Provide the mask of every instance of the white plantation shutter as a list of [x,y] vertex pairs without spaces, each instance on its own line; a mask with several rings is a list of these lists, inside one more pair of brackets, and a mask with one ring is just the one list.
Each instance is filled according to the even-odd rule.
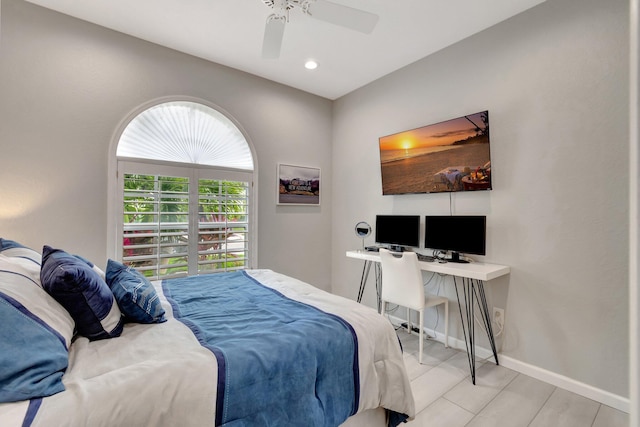
[[118,145],[118,188],[122,190],[120,204],[120,217],[117,230],[122,242],[120,257],[123,263],[134,267],[150,279],[167,278],[248,268],[252,266],[252,248],[256,246],[252,240],[253,208],[252,204],[253,161],[248,143],[230,120],[211,108],[190,102],[171,102],[150,108],[134,118],[125,129]]
[[147,276],[152,278],[186,276],[188,272],[189,212],[190,183],[187,177],[170,177],[154,175],[146,175],[124,174],[124,198],[123,249],[122,260],[126,264],[134,267]]
[[248,213],[249,203],[249,188],[247,182],[201,180],[199,182],[198,259],[198,273],[236,270],[244,267],[249,255],[249,217]]

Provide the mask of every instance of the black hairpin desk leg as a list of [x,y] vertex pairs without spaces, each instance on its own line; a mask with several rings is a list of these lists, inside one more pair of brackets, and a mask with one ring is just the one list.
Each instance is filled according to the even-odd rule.
[[368,277],[370,272],[371,266],[373,263],[374,267],[375,283],[377,298],[377,304],[379,314],[381,309],[381,268],[379,263],[373,261],[365,260],[363,268],[357,300],[358,303],[362,303],[361,302]]
[[361,302],[366,284],[369,274],[372,261],[365,260],[364,263],[361,279],[360,284],[360,286],[357,298],[357,302],[361,304]]
[[484,325],[489,339],[492,351],[497,365],[499,365],[498,357],[488,308],[482,280],[475,280],[466,278],[462,278],[462,292],[464,299],[464,308],[462,307],[460,295],[458,288],[458,283],[454,275],[454,284],[460,312],[462,327],[464,336],[472,382],[475,386],[476,373],[475,360],[475,307],[476,301],[479,307],[482,319]]

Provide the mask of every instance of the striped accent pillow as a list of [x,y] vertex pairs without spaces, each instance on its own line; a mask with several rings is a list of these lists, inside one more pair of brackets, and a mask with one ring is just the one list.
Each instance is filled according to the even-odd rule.
[[43,288],[69,312],[75,321],[78,333],[92,341],[101,339],[117,337],[122,333],[123,323],[121,312],[109,287],[96,271],[83,260],[60,249],[56,249],[45,245],[43,249],[41,270],[40,277]]
[[8,239],[0,238],[0,254],[10,257],[14,257],[21,258],[27,260],[31,262],[39,268],[40,268],[42,258],[40,253],[23,245],[18,242]]

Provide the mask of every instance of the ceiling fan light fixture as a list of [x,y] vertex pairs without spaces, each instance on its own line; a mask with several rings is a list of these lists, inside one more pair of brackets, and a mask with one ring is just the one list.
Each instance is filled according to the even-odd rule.
[[285,23],[289,22],[289,9],[298,8],[305,14],[313,18],[367,34],[371,33],[378,20],[378,15],[332,2],[328,0],[261,0],[264,4],[272,8],[273,12],[267,19],[263,44],[262,57],[266,59],[277,59],[280,55]]
[[311,70],[317,69],[318,65],[317,61],[310,59],[311,60],[307,60],[304,65],[306,69]]

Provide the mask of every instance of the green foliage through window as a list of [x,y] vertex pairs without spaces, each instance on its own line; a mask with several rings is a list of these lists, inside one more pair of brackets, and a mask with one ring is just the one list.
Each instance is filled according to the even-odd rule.
[[249,227],[249,186],[247,182],[201,179],[197,183],[197,195],[191,194],[192,186],[188,178],[151,175],[124,174],[123,262],[134,267],[151,279],[183,276],[191,274],[239,269],[248,267]]

